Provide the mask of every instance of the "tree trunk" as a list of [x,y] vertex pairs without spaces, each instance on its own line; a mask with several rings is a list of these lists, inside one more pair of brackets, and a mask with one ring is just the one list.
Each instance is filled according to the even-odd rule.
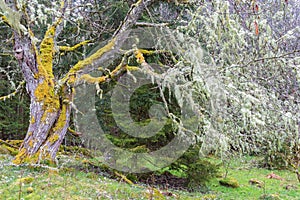
[[72,90],[68,90],[67,86],[62,86],[60,90],[56,92],[54,77],[52,71],[52,51],[47,50],[47,47],[53,48],[53,44],[48,41],[42,42],[40,53],[37,51],[30,38],[25,36],[20,36],[15,32],[15,57],[17,58],[27,84],[26,85],[26,89],[31,99],[30,108],[30,124],[25,138],[21,146],[18,154],[13,161],[16,164],[20,164],[25,162],[30,163],[37,163],[42,160],[49,160],[53,161],[67,131],[70,119],[71,106],[69,104],[72,100]]
[[[97,68],[101,64],[112,59],[117,51],[119,51],[122,44],[127,35],[126,31],[133,26],[141,15],[145,8],[156,0],[140,0],[133,4],[123,22],[115,33],[112,40],[105,46],[89,57],[73,66],[62,80],[56,82],[53,73],[53,57],[55,52],[54,43],[56,28],[61,22],[63,18],[59,18],[46,32],[38,50],[35,44],[35,39],[33,34],[30,29],[24,31],[26,28],[19,23],[15,23],[16,19],[4,18],[7,23],[13,28],[14,32],[15,46],[14,45],[15,56],[18,61],[24,76],[26,83],[26,89],[31,99],[30,110],[30,124],[25,138],[20,148],[19,152],[13,161],[15,164],[28,163],[37,163],[43,160],[47,160],[54,161],[57,152],[66,134],[70,119],[71,105],[73,98],[73,89],[72,87],[79,78],[83,78],[85,74]],[[114,76],[124,69],[121,67],[118,67],[109,75]],[[97,79],[97,83],[104,82],[110,77],[104,76]],[[8,12],[15,12],[7,7]]]

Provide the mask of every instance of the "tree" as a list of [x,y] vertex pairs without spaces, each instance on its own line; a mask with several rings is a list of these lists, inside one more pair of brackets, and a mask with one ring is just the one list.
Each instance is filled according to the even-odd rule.
[[[31,162],[35,163],[42,159],[48,159],[53,160],[64,137],[69,126],[72,104],[74,93],[74,86],[79,80],[91,83],[99,83],[107,81],[111,78],[130,69],[123,62],[107,75],[95,78],[85,73],[89,71],[98,68],[99,64],[109,60],[116,51],[120,51],[120,46],[126,35],[126,31],[135,24],[143,12],[154,0],[141,0],[132,5],[122,24],[115,32],[111,40],[103,47],[87,58],[78,62],[59,80],[55,76],[53,72],[53,64],[56,51],[56,40],[58,30],[64,22],[64,15],[69,5],[66,0],[61,2],[60,13],[52,24],[46,31],[40,45],[31,27],[28,8],[26,8],[27,4],[20,4],[11,2],[6,3],[2,0],[0,3],[1,19],[13,30],[15,56],[22,70],[24,78],[26,82],[26,89],[30,97],[30,122],[26,136],[18,154],[13,162],[17,164],[25,162]],[[72,47],[61,46],[58,50],[66,52],[73,50],[89,43],[89,41],[84,41]]]
[[[73,16],[69,13],[71,6],[63,2],[61,6],[53,5],[53,16],[34,14],[34,9],[26,4],[22,5],[0,1],[0,9],[3,22],[10,27],[13,33],[15,57],[21,67],[26,83],[26,87],[31,99],[31,118],[29,128],[23,144],[14,162],[36,162],[40,159],[54,158],[69,126],[75,86],[83,82],[99,85],[110,81],[125,73],[130,74],[130,70],[145,70],[162,91],[172,85],[176,85],[174,93],[178,106],[191,105],[193,114],[198,117],[196,121],[188,121],[191,126],[195,124],[200,128],[190,136],[183,135],[192,141],[194,136],[200,147],[200,153],[204,154],[219,150],[222,153],[233,150],[244,153],[260,153],[271,156],[287,147],[291,154],[299,150],[299,49],[297,41],[299,40],[299,4],[295,1],[279,1],[275,2],[236,0],[218,1],[175,1],[170,8],[170,1],[140,0],[133,4],[129,1],[123,1],[131,5],[120,26],[117,18],[111,19],[108,24],[100,21],[108,15],[95,14],[91,18],[88,13],[94,13],[87,2],[84,6],[74,1]],[[161,27],[167,31],[167,24],[180,36],[190,35],[198,39],[188,43],[179,37],[172,40],[177,51],[170,56],[170,49],[155,49],[155,53],[163,56],[164,61],[169,63],[168,73],[158,74],[148,67],[147,57],[154,52],[132,47],[126,52],[121,50],[124,42],[128,37],[128,30],[136,25],[143,26]],[[98,31],[111,40],[85,59],[85,54],[75,55],[82,60],[75,63],[73,57],[68,59],[72,67],[64,66],[68,64],[58,61],[59,65],[54,64],[57,58],[74,50],[87,47],[90,42],[91,35],[97,41],[101,41]],[[80,37],[71,37],[78,39],[78,44],[71,47],[57,45],[70,39],[61,35],[72,29],[73,25],[82,21],[75,21],[76,17],[83,17],[93,25],[84,24],[85,28],[77,31]],[[101,77],[93,77],[89,73],[108,61],[115,67],[107,71],[107,68]],[[167,112],[179,130],[190,131],[181,127],[181,121],[174,113]],[[43,31],[37,29],[36,18],[52,25]],[[189,3],[188,9],[177,10],[178,3]],[[49,3],[35,3],[44,9]],[[134,66],[129,65],[128,60],[136,59]],[[204,47],[208,53],[199,52],[200,47]],[[142,14],[146,8],[149,20]],[[42,32],[42,40],[38,42],[37,37]],[[151,7],[151,3],[159,5]],[[92,19],[96,19],[98,23],[94,23]],[[123,12],[117,12],[122,16]],[[85,37],[79,34],[89,35]],[[55,19],[53,24],[51,18]]]

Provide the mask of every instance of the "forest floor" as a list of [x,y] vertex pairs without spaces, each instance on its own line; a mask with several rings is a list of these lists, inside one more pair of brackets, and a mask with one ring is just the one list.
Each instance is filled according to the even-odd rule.
[[[94,161],[77,155],[60,155],[60,168],[53,168],[46,165],[32,166],[17,166],[10,164],[13,157],[7,154],[0,154],[0,199],[55,199],[68,199],[72,200],[87,199],[111,199],[115,200],[136,199],[207,199],[226,199],[230,200],[259,199],[273,199],[300,200],[300,186],[294,173],[284,170],[269,170],[257,167],[257,158],[246,157],[243,159],[236,159],[231,161],[227,170],[221,168],[220,173],[220,177],[215,179],[208,183],[208,188],[205,193],[195,192],[188,192],[183,186],[180,190],[180,185],[184,180],[170,175],[154,176],[150,179],[156,179],[156,181],[132,182],[122,174],[110,172],[101,166],[93,164]],[[239,188],[221,186],[219,182],[222,177],[227,172],[228,177],[235,178],[239,183]],[[169,182],[168,186],[163,180]]]

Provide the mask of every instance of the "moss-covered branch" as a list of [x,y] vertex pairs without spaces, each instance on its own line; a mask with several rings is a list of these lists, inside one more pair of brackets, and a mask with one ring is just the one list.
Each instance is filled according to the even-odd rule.
[[84,41],[79,43],[71,47],[67,46],[59,46],[59,51],[69,52],[74,51],[79,48],[93,41],[89,40],[86,40]]
[[22,88],[25,83],[25,81],[22,81],[18,86],[15,91],[5,96],[0,97],[0,100],[4,100],[5,101],[7,99],[9,99],[15,96]]
[[[138,0],[130,9],[127,14],[123,22],[118,29],[114,34],[112,40],[108,44],[101,48],[96,52],[89,57],[85,59],[80,61],[76,64],[70,69],[68,74],[62,79],[61,83],[68,82],[72,85],[78,77],[83,76],[83,77],[79,78],[85,80],[88,82],[104,82],[107,77],[98,78],[94,79],[94,78],[87,75],[81,75],[86,73],[86,71],[91,71],[98,68],[100,63],[103,63],[111,59],[113,52],[118,52],[121,45],[125,40],[124,32],[134,26],[137,21],[147,6],[148,6],[156,0]],[[116,70],[114,73],[119,70],[118,69],[116,67]],[[84,70],[88,68],[90,70]],[[73,78],[69,77],[73,76]]]

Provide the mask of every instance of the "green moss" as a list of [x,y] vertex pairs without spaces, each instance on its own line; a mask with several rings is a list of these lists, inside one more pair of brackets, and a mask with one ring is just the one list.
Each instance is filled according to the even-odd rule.
[[8,146],[6,146],[6,148],[9,152],[11,156],[12,154],[14,156],[18,154],[18,149],[13,148]]
[[1,145],[0,146],[0,154],[9,154],[10,153],[8,149],[6,148],[7,146],[3,144]]
[[36,152],[34,155],[30,155],[28,154],[26,149],[24,148],[22,148],[15,157],[13,161],[12,162],[17,165],[24,163],[34,163],[34,164],[38,162],[39,158],[40,151]]
[[203,196],[202,195],[201,200],[212,200],[217,199],[217,196],[213,194],[208,194]]
[[20,147],[23,142],[23,140],[7,140],[6,142],[14,146],[19,147]]
[[220,185],[228,187],[237,188],[239,187],[239,183],[238,182],[235,178],[229,177],[227,178],[226,178],[219,180]]

